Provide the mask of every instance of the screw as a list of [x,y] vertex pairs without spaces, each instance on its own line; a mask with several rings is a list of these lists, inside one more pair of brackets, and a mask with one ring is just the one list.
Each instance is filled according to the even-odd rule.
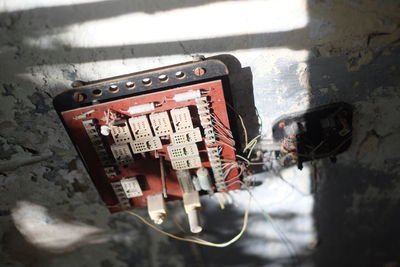
[[194,69],[194,74],[197,76],[203,76],[206,72],[206,70],[204,68],[198,67]]

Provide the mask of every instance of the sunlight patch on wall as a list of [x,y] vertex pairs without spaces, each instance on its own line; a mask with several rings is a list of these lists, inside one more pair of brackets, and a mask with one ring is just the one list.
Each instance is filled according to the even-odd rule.
[[45,207],[26,201],[18,201],[12,212],[12,217],[16,227],[28,242],[37,247],[53,253],[59,253],[69,251],[85,245],[103,242],[106,237],[103,230],[97,227],[78,222],[70,221],[68,222],[50,213]]
[[63,0],[40,1],[36,0],[4,0],[3,2],[2,0],[2,4],[0,7],[0,12],[6,11],[7,12],[19,11],[37,8],[43,8],[60,6],[89,3],[104,2],[101,0],[67,0],[69,1]]
[[153,43],[203,39],[260,33],[268,33],[289,31],[305,27],[308,21],[306,1],[275,0],[273,1],[228,1],[193,7],[176,9],[152,14],[147,14],[140,12],[128,14],[106,19],[76,24],[65,29],[62,33],[44,36],[38,39],[34,38],[28,39],[28,44],[36,46],[55,47],[60,43],[70,44],[75,47],[106,47],[118,45],[147,44]]

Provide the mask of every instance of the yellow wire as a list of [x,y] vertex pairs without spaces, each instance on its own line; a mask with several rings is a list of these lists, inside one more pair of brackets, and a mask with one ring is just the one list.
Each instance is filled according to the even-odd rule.
[[173,234],[167,232],[161,229],[147,221],[146,219],[132,211],[125,211],[129,214],[134,216],[140,220],[142,222],[156,231],[165,235],[172,238],[182,241],[194,243],[201,245],[215,247],[220,247],[218,248],[226,247],[237,241],[242,236],[246,229],[248,224],[248,217],[250,206],[251,201],[251,197],[250,195],[249,200],[249,201],[244,214],[243,225],[241,231],[234,237],[230,240],[226,242],[222,243],[215,243],[200,239],[196,238],[196,239],[180,237]]
[[244,132],[245,142],[245,146],[249,145],[248,144],[248,140],[247,129],[244,123],[244,121],[242,117],[231,105],[227,103],[227,105],[238,117],[240,121]]

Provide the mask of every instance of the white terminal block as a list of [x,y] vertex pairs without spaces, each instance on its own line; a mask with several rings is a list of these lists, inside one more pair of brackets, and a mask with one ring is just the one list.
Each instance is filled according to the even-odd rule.
[[172,109],[170,112],[175,130],[177,132],[187,131],[193,129],[193,125],[191,115],[188,107],[182,107],[184,108]]
[[121,185],[125,193],[127,198],[130,198],[139,197],[143,195],[142,191],[136,177],[130,177],[120,180]]
[[128,120],[130,126],[132,130],[135,140],[138,140],[152,137],[153,135],[149,122],[146,115],[142,115],[144,116],[133,117]]
[[165,110],[164,112],[154,113],[149,116],[153,130],[154,130],[156,136],[164,136],[173,133],[172,127],[170,121],[168,114]]
[[152,103],[148,103],[139,105],[132,106],[130,107],[129,108],[127,112],[133,115],[136,114],[147,112],[155,110],[155,105],[152,101]]
[[130,143],[134,154],[142,153],[152,151],[157,150],[162,148],[162,144],[160,138],[158,137],[150,137],[152,138],[147,138],[133,141]]
[[130,142],[132,139],[127,120],[124,119],[114,123],[110,128],[111,128],[111,133],[115,142],[115,143],[119,144],[126,143]]
[[193,157],[189,157],[182,159],[171,159],[172,168],[175,170],[183,170],[195,168],[198,168],[202,166],[201,159],[199,156],[195,156]]
[[199,128],[198,127],[194,129],[189,131],[184,132],[174,133],[170,135],[172,145],[173,144],[183,144],[194,143],[202,141],[202,136]]
[[194,156],[198,156],[199,154],[199,152],[196,144],[194,143],[190,143],[192,144],[176,145],[171,145],[167,147],[168,153],[170,157],[170,159],[176,159],[189,157]]
[[128,144],[114,144],[110,146],[110,148],[112,152],[114,157],[118,164],[122,165],[126,165],[132,162],[133,162],[133,157]]
[[148,212],[151,219],[155,224],[161,224],[167,215],[165,203],[162,193],[158,193],[160,194],[151,195],[147,196],[147,200]]
[[180,102],[188,100],[196,99],[201,97],[201,91],[199,90],[193,90],[182,93],[179,93],[174,95],[173,100],[177,101],[175,102]]
[[183,202],[185,211],[187,214],[190,228],[191,232],[196,233],[202,232],[202,228],[199,223],[198,212],[198,208],[202,207],[201,206],[199,195],[198,191],[192,191],[187,193],[183,193]]

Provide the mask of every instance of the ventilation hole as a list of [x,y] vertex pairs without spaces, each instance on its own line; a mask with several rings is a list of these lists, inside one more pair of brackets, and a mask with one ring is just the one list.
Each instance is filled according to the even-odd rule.
[[74,101],[79,102],[83,102],[86,98],[86,94],[77,92],[75,93],[74,93],[73,97]]
[[163,74],[158,77],[158,78],[160,82],[164,82],[168,81],[168,76],[164,74]]
[[151,84],[151,79],[149,78],[144,78],[142,81],[143,84],[147,86]]
[[109,87],[109,91],[113,93],[117,93],[119,90],[117,85],[112,85]]
[[102,90],[98,89],[94,89],[92,92],[93,95],[96,96],[101,96],[102,94]]
[[134,88],[135,87],[135,83],[130,81],[128,82],[126,82],[125,86],[126,84],[126,86],[129,90]]
[[185,73],[181,71],[177,71],[179,72],[176,72],[175,76],[177,77],[175,78],[181,79],[185,77]]

